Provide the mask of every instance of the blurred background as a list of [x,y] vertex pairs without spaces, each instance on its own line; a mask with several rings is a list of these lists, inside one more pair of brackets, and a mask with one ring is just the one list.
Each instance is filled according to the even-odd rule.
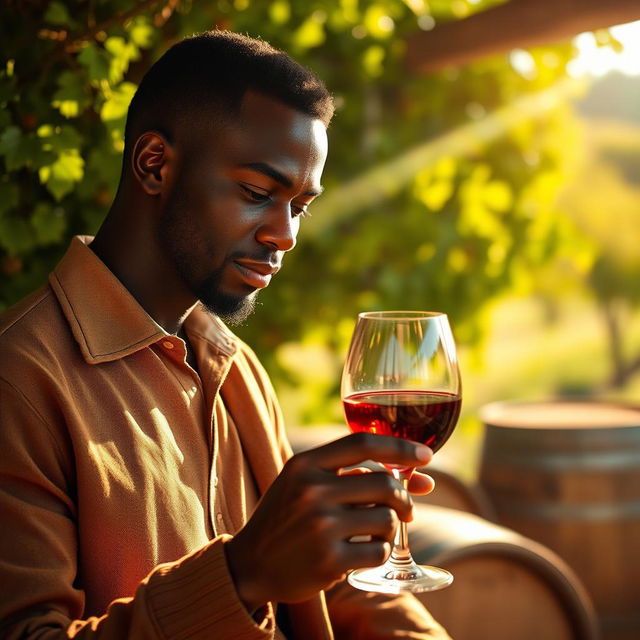
[[492,400],[587,396],[636,401],[640,390],[640,30],[639,7],[623,0],[581,3],[579,15],[570,1],[497,0],[315,0],[311,1],[189,0],[5,0],[1,8],[0,131],[0,308],[5,308],[43,282],[74,233],[94,233],[109,207],[119,176],[124,122],[128,103],[144,70],[173,42],[196,31],[219,27],[263,37],[316,71],[334,93],[338,109],[330,129],[331,151],[324,179],[326,194],[315,205],[275,284],[261,295],[257,314],[236,331],[253,346],[271,373],[290,425],[343,424],[339,385],[342,363],[357,312],[376,309],[430,309],[448,312],[460,348],[465,390],[463,417],[456,435],[441,455],[463,476],[473,477],[482,434],[477,408]]

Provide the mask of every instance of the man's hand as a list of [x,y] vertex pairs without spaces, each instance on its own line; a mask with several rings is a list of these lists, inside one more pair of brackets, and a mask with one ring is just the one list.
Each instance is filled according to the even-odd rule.
[[[398,518],[408,522],[412,517],[412,500],[399,482],[387,471],[341,475],[338,470],[370,460],[412,467],[425,465],[431,459],[432,451],[424,445],[392,437],[358,433],[296,455],[289,460],[280,474],[262,498],[250,520],[226,546],[227,560],[240,598],[251,613],[267,602],[293,602],[305,600],[339,580],[352,568],[380,565],[389,556]],[[417,493],[429,492],[433,482],[420,474],[410,487]],[[370,542],[348,542],[354,536],[371,536]]]
[[435,487],[435,483],[432,477],[418,471],[414,471],[409,481],[408,487],[409,493],[420,495],[426,495],[432,492]]

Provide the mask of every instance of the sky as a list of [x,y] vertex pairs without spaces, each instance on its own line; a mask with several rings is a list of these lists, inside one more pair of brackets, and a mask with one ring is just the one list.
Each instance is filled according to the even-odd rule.
[[623,46],[623,51],[617,54],[610,46],[598,47],[594,33],[584,33],[577,36],[574,42],[579,51],[579,55],[569,63],[567,70],[572,77],[581,77],[587,75],[599,77],[611,71],[619,71],[628,75],[640,76],[640,20],[610,28],[611,33]]

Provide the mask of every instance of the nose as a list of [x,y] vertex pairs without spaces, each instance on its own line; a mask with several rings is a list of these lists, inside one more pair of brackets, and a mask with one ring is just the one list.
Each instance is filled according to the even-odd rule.
[[256,239],[261,243],[271,247],[276,250],[286,252],[294,248],[299,228],[299,218],[292,216],[290,205],[287,203],[269,207],[256,232]]

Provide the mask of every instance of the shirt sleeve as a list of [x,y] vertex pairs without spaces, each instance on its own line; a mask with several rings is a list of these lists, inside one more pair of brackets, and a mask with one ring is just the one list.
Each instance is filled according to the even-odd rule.
[[23,394],[4,380],[0,380],[0,510],[2,517],[0,532],[0,637],[7,640],[80,638],[108,640],[137,639],[210,639],[231,637],[241,640],[272,640],[275,630],[275,618],[271,605],[266,606],[263,619],[256,623],[239,599],[227,565],[224,547],[230,536],[218,536],[196,551],[171,563],[159,565],[141,582],[133,596],[113,600],[103,615],[83,618],[84,594],[78,582],[76,510],[73,499],[73,463],[63,434],[55,433]]

